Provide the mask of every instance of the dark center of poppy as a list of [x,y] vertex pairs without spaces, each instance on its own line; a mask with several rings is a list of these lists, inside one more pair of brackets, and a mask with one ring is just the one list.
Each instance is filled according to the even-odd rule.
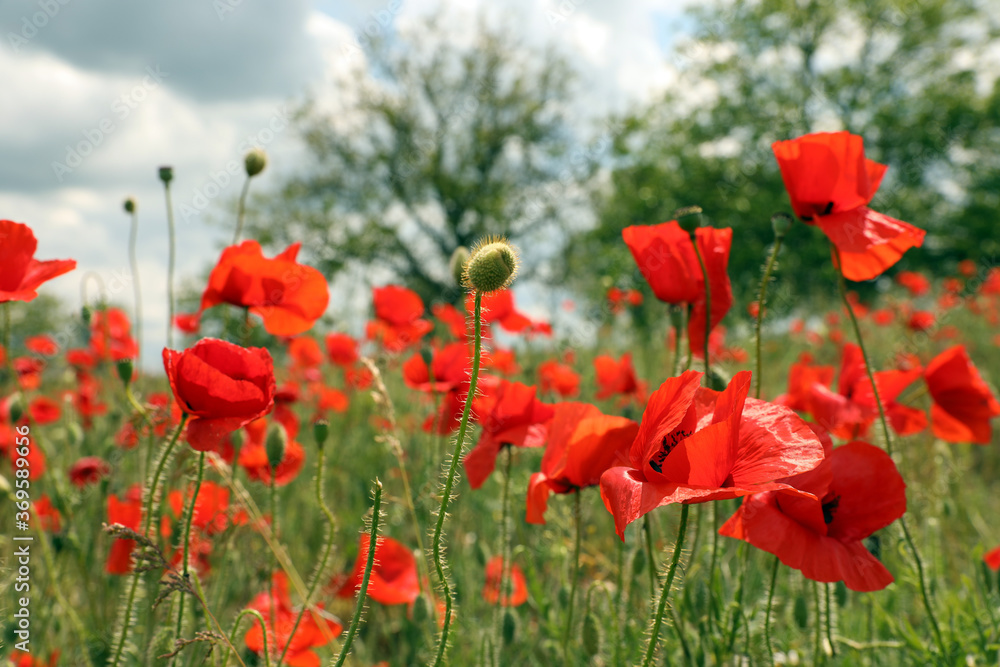
[[822,510],[825,524],[829,525],[833,521],[835,512],[839,506],[840,496],[839,494],[829,501],[822,504]]
[[653,456],[649,462],[650,467],[658,473],[662,473],[662,465],[665,459],[674,448],[684,439],[690,436],[693,432],[689,432],[679,429],[670,434],[663,436],[659,450]]

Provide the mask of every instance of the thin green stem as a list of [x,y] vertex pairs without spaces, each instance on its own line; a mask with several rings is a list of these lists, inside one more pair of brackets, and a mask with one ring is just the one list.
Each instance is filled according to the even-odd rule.
[[719,618],[718,601],[715,593],[714,586],[716,575],[718,552],[718,503],[712,503],[711,508],[712,520],[712,538],[710,564],[709,571],[709,594],[710,608],[709,623],[710,627],[714,627]]
[[683,547],[689,511],[689,504],[682,504],[677,540],[675,543],[671,560],[660,596],[657,610],[652,623],[649,640],[643,662],[643,667],[649,667],[652,663],[656,650],[659,634],[677,567]]
[[698,244],[695,230],[690,233],[691,242],[701,270],[705,289],[705,308],[706,312],[705,319],[704,346],[704,369],[706,386],[710,385],[709,374],[710,374],[709,343],[711,327],[711,287],[707,269]]
[[[270,667],[270,655],[268,650],[267,637],[267,626],[265,620],[258,610],[252,609],[242,609],[236,617],[229,639],[230,645],[235,642],[240,623],[244,616],[251,615],[259,622],[262,630],[264,663],[265,667]],[[222,667],[228,667],[230,653],[227,652]]]
[[[848,313],[864,361],[867,374],[878,407],[881,427],[885,441],[886,452],[891,455],[892,449],[890,433],[885,413],[870,361],[866,351],[858,322],[847,296],[846,282],[842,269],[842,265],[839,250],[831,243],[838,269],[839,287],[841,298]],[[905,516],[901,516],[899,520],[905,539],[913,557],[918,576],[918,580],[922,601],[931,623],[935,639],[942,658],[947,655],[941,631],[929,596],[922,559],[905,521]]]
[[762,391],[762,369],[763,365],[761,349],[762,345],[762,323],[765,311],[767,289],[774,266],[783,241],[783,235],[777,235],[762,276],[757,302],[758,310],[755,320],[756,375],[755,392],[755,398],[760,399]]
[[[683,312],[677,305],[671,305],[672,312],[671,323],[674,334],[674,343],[671,374],[670,378],[677,376],[679,366],[681,350],[681,342],[683,330]],[[676,313],[676,321],[674,321],[673,313]]]
[[768,592],[764,626],[765,640],[770,660],[770,664],[774,665],[774,651],[771,636],[771,623],[774,595],[780,562],[779,558],[774,556]]
[[823,584],[825,595],[825,622],[826,638],[830,648],[831,655],[836,656],[836,651],[832,631],[832,610],[830,590],[831,584]]
[[336,663],[334,667],[341,667],[346,659],[359,626],[367,596],[369,582],[374,563],[381,514],[382,483],[376,478],[374,488],[373,510],[369,538],[369,551],[354,613],[346,636]]
[[142,369],[142,304],[140,280],[136,248],[138,225],[137,212],[134,208],[131,214],[129,241],[129,258],[134,297],[134,304],[133,323],[135,327],[137,347],[138,370],[141,375]]
[[619,541],[617,545],[617,563],[615,589],[616,593],[616,598],[614,608],[614,623],[613,623],[615,642],[614,647],[614,663],[616,667],[620,667],[622,663],[621,658],[621,650],[624,639],[622,635],[622,621],[624,597],[623,593],[625,560],[624,556],[625,550],[625,545],[624,541]]
[[822,624],[822,619],[819,592],[819,582],[812,582],[812,586],[814,601],[815,616],[814,623],[815,630],[814,633],[813,659],[813,665],[820,665],[822,660],[821,656],[826,657],[821,648]]
[[563,636],[562,646],[565,664],[569,664],[569,639],[573,624],[574,601],[578,585],[582,528],[581,490],[577,488],[574,494],[574,516],[575,536],[572,566],[570,574],[570,591],[566,615],[566,623]]
[[[188,417],[185,413],[158,460],[153,476],[147,484],[144,494],[144,508],[143,535],[148,536],[154,510],[156,495],[160,478],[167,462],[186,424]],[[111,660],[109,664],[113,667],[117,667],[123,654],[131,622],[132,609],[134,604],[138,586],[139,574],[132,572],[131,579],[122,618],[122,626],[118,642]]]
[[175,306],[174,291],[174,274],[176,251],[175,228],[170,185],[168,180],[164,184],[168,229],[168,252],[167,285],[168,316],[167,325],[167,347],[173,349],[174,310]]
[[250,184],[252,177],[248,176],[245,181],[242,189],[238,204],[237,215],[237,223],[232,243],[232,245],[236,245],[239,241],[244,226],[246,207],[246,200]]
[[[190,534],[197,501],[204,475],[205,452],[201,452],[199,456],[195,487],[185,518],[183,538],[183,550],[182,571],[185,582],[189,577]],[[183,620],[185,607],[183,593],[181,593],[178,603],[178,611],[175,638],[180,640],[183,630]]]
[[465,438],[473,399],[476,390],[481,359],[481,311],[482,293],[477,291],[475,295],[474,324],[475,329],[473,365],[468,392],[452,456],[442,488],[442,496],[434,533],[432,548],[436,571],[444,592],[445,614],[433,665],[439,667],[443,662],[452,620],[453,596],[446,572],[446,564],[442,546],[443,529]]
[[[276,478],[276,467],[272,467],[270,471],[269,490],[269,498],[271,514],[271,523],[275,541],[278,542],[280,539],[278,532],[277,505]],[[277,621],[276,596],[272,594],[269,598],[269,615],[272,628],[277,628]],[[281,565],[275,553],[275,570],[280,569]]]
[[12,303],[8,301],[2,304],[3,320],[4,324],[3,331],[3,346],[5,354],[5,362],[12,387],[17,387],[17,375],[13,363],[13,353],[12,346],[13,330],[11,314]]
[[[325,502],[323,491],[323,479],[325,452],[325,446],[320,446],[318,454],[315,487],[315,498],[325,516],[328,526],[325,546],[318,566],[314,573],[301,609],[294,623],[289,637],[294,638],[302,619],[311,606],[313,596],[324,573],[334,544],[335,517]],[[284,660],[292,643],[291,638],[282,651],[277,663],[276,667],[280,667]],[[375,550],[369,545],[370,550]]]
[[[650,583],[650,591],[649,600],[655,598],[659,576],[655,563],[653,538],[651,533],[652,527],[648,512],[643,518],[643,532],[644,532]],[[686,662],[690,663],[691,656],[681,621],[672,607],[668,609],[673,626],[677,633]]]
[[508,590],[510,582],[510,540],[509,494],[512,463],[513,447],[508,445],[504,447],[506,451],[506,458],[503,490],[501,499],[502,505],[501,536],[500,550],[501,558],[501,572],[498,601],[494,613],[494,637],[493,646],[495,663],[499,666],[503,641],[502,634],[503,600],[509,595]]

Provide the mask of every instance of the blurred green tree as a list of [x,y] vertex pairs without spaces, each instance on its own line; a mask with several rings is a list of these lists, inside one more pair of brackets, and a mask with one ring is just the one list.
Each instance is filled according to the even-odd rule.
[[[995,46],[1000,15],[978,0],[761,0],[716,2],[692,10],[693,33],[674,53],[679,80],[660,101],[621,118],[622,131],[614,140],[610,170],[593,191],[598,225],[573,243],[563,268],[566,276],[605,275],[603,284],[578,285],[596,297],[613,282],[625,287],[645,284],[621,239],[622,227],[667,221],[677,207],[701,204],[711,225],[734,228],[730,273],[739,304],[754,300],[762,263],[773,238],[769,220],[774,212],[791,210],[770,146],[775,141],[815,131],[848,130],[864,137],[868,156],[891,167],[872,207],[930,231],[924,247],[906,253],[901,266],[940,272],[953,271],[957,261],[969,257],[989,264],[1000,248],[996,227],[1000,177],[1000,89],[997,85],[997,61],[983,57]],[[829,289],[833,275],[826,238],[817,230],[797,223],[787,237],[781,260],[782,274],[796,277],[783,292],[786,310],[799,296]],[[649,298],[644,308],[659,308]]]
[[410,29],[369,41],[363,64],[338,91],[333,111],[312,99],[301,107],[296,117],[312,162],[301,174],[284,184],[278,196],[266,200],[250,221],[249,236],[278,248],[302,240],[304,258],[330,277],[354,266],[372,276],[386,270],[426,298],[458,297],[447,263],[455,248],[470,245],[486,235],[505,235],[518,245],[539,247],[539,239],[566,238],[557,231],[566,221],[565,200],[573,197],[574,185],[587,176],[588,161],[571,159],[572,125],[569,115],[573,73],[565,58],[552,49],[529,48],[511,27],[488,26],[481,20],[477,30],[458,39],[437,16]]

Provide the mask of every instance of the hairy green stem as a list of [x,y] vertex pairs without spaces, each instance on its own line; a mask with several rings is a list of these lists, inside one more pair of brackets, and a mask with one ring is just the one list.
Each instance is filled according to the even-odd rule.
[[774,556],[768,592],[764,623],[765,641],[770,660],[770,664],[774,665],[774,651],[770,632],[774,595],[780,562],[779,558]]
[[657,610],[653,618],[649,640],[643,662],[643,667],[649,667],[652,663],[656,650],[659,634],[677,567],[683,547],[689,511],[689,504],[682,504],[677,540],[675,543],[671,560],[660,596]]
[[237,213],[237,223],[232,243],[232,245],[236,245],[239,241],[244,226],[246,207],[246,200],[250,184],[252,177],[248,176],[245,181],[239,199]]
[[[264,663],[265,667],[270,667],[270,658],[267,641],[267,626],[265,620],[259,611],[252,609],[242,609],[236,617],[229,639],[230,645],[236,641],[236,635],[238,631],[240,622],[245,616],[250,615],[254,617],[260,624],[262,630]],[[222,667],[228,667],[230,653],[227,652]]]
[[774,266],[783,241],[783,235],[777,235],[762,276],[757,302],[758,310],[755,320],[756,375],[755,392],[755,398],[760,399],[762,391],[762,370],[763,366],[761,349],[762,343],[762,323],[765,312],[766,297],[767,289]]
[[477,291],[475,295],[474,324],[475,329],[473,365],[468,392],[452,456],[442,488],[442,496],[433,538],[432,547],[436,571],[444,592],[445,614],[433,665],[438,667],[443,663],[452,620],[453,594],[447,577],[445,557],[443,552],[442,541],[444,525],[464,442],[473,400],[476,390],[481,359],[481,311],[482,293]]
[[[144,510],[143,535],[148,536],[155,505],[155,499],[160,478],[176,444],[189,416],[185,413],[162,453],[157,464],[152,478],[147,484],[144,494]],[[139,575],[133,571],[131,578],[124,611],[121,632],[112,658],[108,663],[113,667],[117,667],[123,654],[130,626],[131,616],[139,581]]]
[[575,536],[572,566],[570,574],[570,591],[566,617],[566,625],[564,631],[562,646],[565,664],[569,664],[569,639],[572,628],[575,595],[578,585],[581,546],[582,524],[581,489],[576,489],[574,493],[574,516]]
[[508,445],[503,448],[506,449],[506,458],[503,490],[501,499],[502,505],[501,536],[500,550],[501,560],[501,572],[498,598],[496,607],[494,611],[494,624],[493,659],[496,665],[500,665],[501,652],[503,644],[502,631],[503,604],[504,596],[508,594],[508,589],[510,582],[510,541],[509,492],[513,450],[512,446]]
[[[881,427],[885,443],[886,452],[891,455],[892,451],[891,438],[887,420],[872,368],[863,340],[858,322],[853,309],[847,297],[846,280],[843,274],[839,250],[831,243],[838,270],[838,281],[841,298],[849,316],[864,362],[868,378],[878,407]],[[919,587],[923,604],[930,620],[936,643],[943,659],[947,655],[941,631],[929,596],[922,559],[905,521],[905,515],[898,519],[917,570]]]
[[376,478],[374,488],[373,510],[369,538],[369,549],[365,568],[353,616],[346,636],[337,660],[334,666],[341,667],[346,659],[359,626],[367,596],[367,592],[375,557],[381,513],[382,483]]
[[[185,582],[189,577],[190,534],[198,496],[204,476],[205,452],[201,452],[199,456],[195,487],[185,518],[183,537],[183,550],[182,571]],[[183,620],[185,607],[183,593],[181,593],[178,603],[178,612],[175,638],[180,640],[183,630]],[[176,660],[176,655],[173,662]]]

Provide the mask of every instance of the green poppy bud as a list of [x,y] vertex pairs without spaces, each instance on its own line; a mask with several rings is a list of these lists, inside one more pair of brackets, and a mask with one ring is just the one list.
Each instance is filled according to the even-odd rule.
[[322,450],[328,437],[329,429],[329,425],[328,421],[324,419],[319,419],[313,425],[313,436],[318,448]]
[[126,387],[130,385],[133,375],[133,362],[131,358],[125,358],[120,360],[116,364],[116,368],[118,376]]
[[517,273],[519,262],[518,251],[503,238],[496,239],[488,238],[474,246],[469,258],[465,265],[463,284],[469,289],[475,292],[490,293],[505,289],[511,285]]
[[123,206],[126,212],[130,214],[134,213],[136,209],[136,203],[134,198],[130,197],[125,199]]
[[771,222],[774,233],[777,238],[783,238],[790,229],[794,219],[786,213],[775,213],[771,218]]
[[517,620],[514,614],[510,609],[505,609],[502,621],[502,638],[504,646],[510,646],[514,641],[517,629]]
[[244,158],[245,169],[248,177],[252,178],[263,171],[267,164],[267,155],[261,148],[254,148],[247,152]]
[[266,439],[266,451],[269,464],[272,470],[276,469],[278,466],[283,461],[288,442],[288,437],[285,428],[280,424],[275,422],[269,426]]
[[159,178],[165,185],[170,183],[173,179],[173,168],[170,166],[161,166],[159,169]]
[[17,423],[23,415],[24,411],[24,406],[23,399],[20,393],[15,393],[11,398],[8,404],[10,420],[12,424]]
[[702,209],[698,206],[690,206],[677,209],[674,213],[674,217],[682,229],[690,234],[694,234],[695,230],[702,226]]

